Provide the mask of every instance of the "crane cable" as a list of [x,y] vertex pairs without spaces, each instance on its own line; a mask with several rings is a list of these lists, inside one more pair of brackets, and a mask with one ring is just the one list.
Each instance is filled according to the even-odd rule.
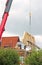
[[29,0],[29,28],[31,34],[31,0]]
[[31,0],[30,0],[29,5],[29,25],[31,25]]

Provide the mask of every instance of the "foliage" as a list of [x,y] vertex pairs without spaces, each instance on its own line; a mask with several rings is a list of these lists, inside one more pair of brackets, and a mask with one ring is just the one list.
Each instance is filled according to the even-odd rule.
[[16,51],[16,50],[8,48],[6,49],[2,48],[1,50],[0,48],[0,65],[19,65],[19,56],[17,52]]
[[42,65],[42,50],[36,51],[38,50],[32,50],[32,53],[28,55],[25,59],[25,65]]

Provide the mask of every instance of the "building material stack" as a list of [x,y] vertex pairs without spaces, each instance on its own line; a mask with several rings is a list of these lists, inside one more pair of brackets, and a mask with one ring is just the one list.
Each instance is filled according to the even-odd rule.
[[31,42],[33,44],[35,44],[35,40],[34,36],[33,36],[30,34],[26,32],[25,31],[23,35],[22,42],[26,45],[27,45]]
[[25,31],[22,38],[22,42],[23,42],[25,46],[31,47],[31,49],[37,47],[35,48],[40,48],[36,45],[35,44],[35,40],[34,36],[26,32]]

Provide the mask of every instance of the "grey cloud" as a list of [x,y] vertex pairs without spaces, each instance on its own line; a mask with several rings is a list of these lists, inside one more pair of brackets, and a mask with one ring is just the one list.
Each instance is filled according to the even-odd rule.
[[[23,2],[21,0],[20,4],[18,0],[18,4],[17,2],[15,6],[13,7],[15,8],[16,6],[16,14],[14,16],[14,12],[11,16],[9,16],[8,22],[7,20],[6,30],[10,31],[11,32],[20,34],[20,35],[25,31],[29,32],[33,34],[42,34],[42,9],[41,4],[42,6],[41,1],[42,0],[32,0],[32,17],[31,26],[31,30],[30,32],[29,20],[28,21],[29,15],[29,6],[27,5],[24,6]],[[10,14],[12,10],[12,9],[11,7]],[[20,7],[21,10],[19,10]],[[27,15],[27,20],[26,18]],[[23,4],[23,8],[22,6]],[[22,9],[22,13],[21,11]],[[17,7],[17,5],[18,5],[18,6]],[[13,9],[13,11],[14,11],[14,10]],[[20,13],[19,14],[19,12],[20,12]]]

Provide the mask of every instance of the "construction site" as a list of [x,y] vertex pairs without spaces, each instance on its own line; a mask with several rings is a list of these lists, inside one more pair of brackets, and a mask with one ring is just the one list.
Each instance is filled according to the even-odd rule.
[[[40,49],[35,43],[35,37],[30,33],[25,31],[20,41],[20,37],[18,36],[12,36],[6,37],[2,37],[3,32],[5,31],[5,27],[9,14],[9,13],[11,6],[13,0],[7,0],[6,5],[3,16],[2,15],[2,19],[0,27],[0,47],[7,48],[9,47],[10,48],[16,49],[18,52],[21,58],[22,58],[21,65],[24,65],[23,59],[27,56],[27,54],[31,53],[32,49],[37,48],[35,49]],[[30,18],[29,22],[30,27],[31,25],[31,9],[29,13],[29,20]],[[31,5],[30,6],[31,8]]]

